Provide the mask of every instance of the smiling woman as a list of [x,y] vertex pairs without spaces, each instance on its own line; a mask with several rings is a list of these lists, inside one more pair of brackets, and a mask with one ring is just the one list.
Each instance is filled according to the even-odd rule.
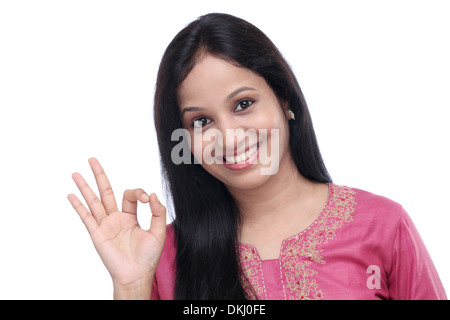
[[[155,120],[165,180],[173,200],[176,215],[173,225],[177,247],[176,253],[177,269],[174,295],[178,298],[204,299],[245,297],[239,277],[240,264],[236,251],[238,241],[250,239],[252,233],[248,228],[260,206],[267,206],[266,200],[279,196],[278,201],[271,201],[271,207],[279,205],[278,221],[284,223],[290,218],[297,217],[282,227],[271,243],[261,244],[260,249],[273,257],[279,249],[279,237],[289,235],[317,215],[327,198],[327,183],[331,181],[321,158],[309,114],[300,89],[291,70],[271,41],[256,27],[240,19],[224,14],[211,14],[202,17],[188,26],[179,33],[168,47],[161,63],[155,98]],[[195,150],[205,150],[207,140],[202,138],[199,149],[193,124],[201,124],[201,137],[206,137],[208,130],[217,129],[227,138],[214,141],[224,155],[233,155],[233,163],[205,165],[175,165],[170,156],[175,143],[168,143],[172,132],[182,127],[191,132],[192,162],[203,154],[196,154]],[[255,147],[242,135],[226,135],[227,130],[245,132],[249,129],[268,132],[265,138],[257,134],[257,157],[262,147],[267,148],[267,154],[275,156],[280,168],[275,175],[260,175],[261,160],[251,165],[249,159],[242,160],[241,155]],[[293,206],[297,205],[306,209],[300,214],[289,214],[288,205]],[[290,121],[289,109],[298,117],[298,121]],[[279,151],[277,156],[271,149],[272,144],[276,145]],[[314,200],[305,205],[308,195],[313,196]],[[163,293],[164,287],[157,285]],[[286,227],[295,224],[297,228]]]
[[[101,202],[78,173],[73,177],[89,205],[90,213],[73,194],[68,198],[83,220],[102,259],[112,276],[116,298],[188,299],[445,299],[445,293],[431,259],[413,223],[403,208],[393,201],[366,191],[333,184],[322,159],[307,105],[294,74],[274,44],[257,28],[244,20],[225,14],[208,14],[194,21],[177,34],[166,50],[160,65],[155,94],[154,119],[157,132],[164,182],[175,213],[173,223],[165,227],[165,208],[154,195],[149,197],[141,188],[125,192],[121,213],[117,209],[111,187],[101,166],[94,158],[90,160],[101,194]],[[150,230],[144,232],[136,222],[136,202],[150,202],[153,218]],[[184,137],[188,150],[184,149],[181,161],[173,159],[180,149],[178,139]],[[263,172],[269,162],[277,166],[267,174]]]

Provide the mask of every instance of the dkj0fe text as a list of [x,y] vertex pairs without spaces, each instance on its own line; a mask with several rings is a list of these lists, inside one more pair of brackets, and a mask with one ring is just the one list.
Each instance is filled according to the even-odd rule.
[[239,315],[243,316],[250,315],[265,315],[265,305],[245,305],[247,304],[239,305],[227,305],[227,309],[219,309],[218,307],[210,306],[204,306],[198,307],[191,304],[189,307],[184,307],[183,314],[186,315],[208,315],[213,318],[217,313],[225,313],[225,312],[229,315]]

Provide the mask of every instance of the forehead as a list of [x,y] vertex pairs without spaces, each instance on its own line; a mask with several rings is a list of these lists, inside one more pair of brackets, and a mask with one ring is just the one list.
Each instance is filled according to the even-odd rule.
[[263,78],[248,69],[237,66],[225,60],[209,54],[204,54],[198,61],[182,83],[180,85],[178,89],[178,94],[180,106],[203,103],[212,103],[212,100],[220,99],[224,99],[227,95],[238,87],[243,86],[253,87],[261,90],[269,88]]

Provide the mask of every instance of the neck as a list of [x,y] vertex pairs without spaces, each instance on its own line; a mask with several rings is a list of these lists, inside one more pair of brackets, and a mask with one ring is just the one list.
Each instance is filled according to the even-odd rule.
[[[312,182],[301,175],[291,157],[289,157],[284,165],[280,164],[279,171],[268,179],[265,183],[255,188],[243,190],[229,188],[228,190],[234,198],[240,210],[242,219],[241,227],[245,225],[270,225],[274,226],[274,223],[281,224],[291,219],[293,215],[298,216],[305,212],[305,219],[308,219],[307,214],[311,210],[306,210],[311,207],[312,201],[317,191],[318,183]],[[320,184],[323,189],[324,185]]]

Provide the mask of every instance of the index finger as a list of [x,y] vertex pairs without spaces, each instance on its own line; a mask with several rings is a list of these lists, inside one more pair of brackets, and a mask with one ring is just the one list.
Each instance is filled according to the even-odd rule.
[[96,158],[91,158],[88,160],[94,174],[97,184],[102,202],[107,213],[108,214],[113,212],[118,211],[116,202],[113,191],[110,184],[108,179],[102,167]]

